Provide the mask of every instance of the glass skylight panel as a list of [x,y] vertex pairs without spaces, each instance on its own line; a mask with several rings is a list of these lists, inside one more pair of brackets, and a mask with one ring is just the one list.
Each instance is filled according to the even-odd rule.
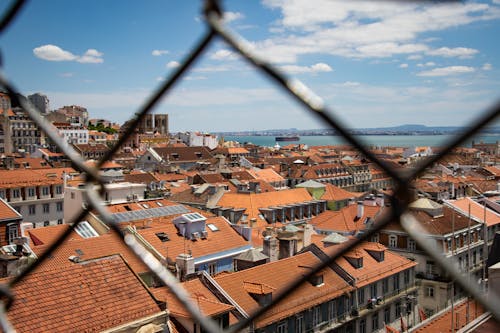
[[75,230],[81,237],[85,238],[98,237],[99,235],[91,225],[86,221],[82,221],[76,226]]
[[216,232],[214,231],[219,231],[219,228],[213,224],[212,225],[211,223],[206,225],[211,231]]

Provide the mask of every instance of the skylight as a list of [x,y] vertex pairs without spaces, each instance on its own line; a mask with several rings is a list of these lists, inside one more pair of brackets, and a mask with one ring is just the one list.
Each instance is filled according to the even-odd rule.
[[75,230],[79,236],[80,235],[83,239],[84,238],[98,237],[99,235],[91,225],[86,221],[82,221],[76,226]]
[[214,231],[219,231],[219,228],[213,224],[212,225],[211,223],[206,225],[211,231],[216,232]]

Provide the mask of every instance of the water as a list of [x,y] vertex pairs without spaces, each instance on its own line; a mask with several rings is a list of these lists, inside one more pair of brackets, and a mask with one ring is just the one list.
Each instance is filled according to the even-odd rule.
[[[398,147],[427,146],[436,147],[445,145],[449,140],[453,139],[456,135],[361,135],[355,137],[365,143],[366,146],[393,146]],[[341,145],[347,142],[340,136],[301,136],[299,141],[294,141],[278,142],[280,146],[292,144],[305,144],[311,146],[334,145]],[[249,142],[261,146],[272,147],[277,143],[274,136],[224,136],[224,141],[236,141],[242,143]],[[473,140],[477,143],[481,141],[488,143],[493,143],[500,140],[500,134],[492,134],[490,135],[480,135],[466,141],[461,145],[465,147],[470,147]]]

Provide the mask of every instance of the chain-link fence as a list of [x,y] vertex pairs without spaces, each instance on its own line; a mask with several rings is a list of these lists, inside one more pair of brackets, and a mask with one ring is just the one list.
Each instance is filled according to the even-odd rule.
[[[394,194],[391,198],[391,213],[357,238],[343,243],[333,255],[290,285],[277,295],[273,295],[273,302],[265,306],[230,328],[230,331],[239,331],[249,327],[255,319],[273,307],[291,292],[314,276],[317,272],[329,266],[338,258],[361,242],[370,238],[390,222],[398,220],[403,228],[431,258],[452,276],[454,281],[492,313],[496,320],[500,319],[500,301],[495,295],[485,296],[478,284],[459,271],[452,259],[445,258],[435,244],[423,236],[419,222],[405,212],[411,196],[409,188],[413,179],[495,119],[500,111],[500,105],[494,105],[479,116],[464,134],[448,142],[438,155],[430,157],[417,167],[402,173],[391,168],[378,158],[350,133],[332,111],[325,107],[321,99],[298,80],[288,78],[272,66],[255,55],[242,38],[228,30],[223,24],[221,7],[218,1],[206,0],[203,8],[207,30],[193,47],[188,55],[164,83],[148,98],[130,121],[128,127],[119,140],[95,166],[90,167],[74,149],[51,130],[51,126],[29,102],[18,98],[17,89],[0,73],[0,84],[7,92],[12,100],[20,105],[66,156],[70,158],[75,168],[86,175],[87,190],[86,192],[88,204],[73,221],[67,221],[71,226],[38,259],[35,263],[13,279],[6,285],[0,285],[0,294],[3,300],[0,307],[0,327],[6,332],[16,331],[9,323],[6,313],[14,298],[10,290],[46,260],[68,237],[91,209],[97,211],[103,221],[115,232],[122,236],[123,240],[133,251],[185,306],[195,321],[199,321],[207,332],[215,333],[220,330],[213,320],[205,318],[196,305],[191,302],[188,294],[180,285],[177,279],[133,237],[125,235],[103,204],[102,195],[105,185],[98,172],[103,163],[113,157],[145,116],[149,112],[157,105],[161,98],[165,97],[216,39],[221,39],[237,53],[241,55],[256,71],[261,72],[307,111],[338,132],[350,144],[393,179],[395,186]],[[4,32],[23,6],[25,1],[17,0],[9,7],[0,23],[0,33]]]

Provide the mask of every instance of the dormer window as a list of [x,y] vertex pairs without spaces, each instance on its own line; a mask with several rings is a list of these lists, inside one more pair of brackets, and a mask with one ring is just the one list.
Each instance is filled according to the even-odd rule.
[[394,248],[398,247],[397,246],[397,236],[395,235],[389,235],[389,247]]
[[159,238],[161,242],[165,242],[170,240],[168,236],[165,232],[159,232],[154,234]]

